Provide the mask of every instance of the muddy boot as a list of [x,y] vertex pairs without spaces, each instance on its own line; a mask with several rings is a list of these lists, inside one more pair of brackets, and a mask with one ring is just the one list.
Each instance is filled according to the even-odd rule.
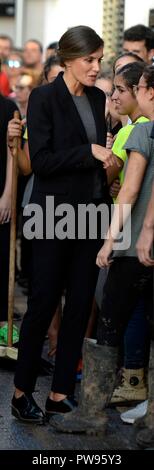
[[122,372],[121,381],[120,385],[116,387],[113,393],[110,404],[112,406],[134,406],[141,402],[146,400],[148,391],[145,382],[144,373],[144,369],[142,368],[134,370],[132,369],[127,369],[123,368]]
[[[138,423],[139,427],[144,426],[142,430],[138,432],[136,439],[137,444],[142,448],[146,449],[147,448],[154,447],[154,341],[153,341],[151,346],[151,350],[149,368],[149,389],[148,406],[147,413],[145,417],[145,418],[141,420],[143,421]],[[137,426],[137,421],[136,424]]]
[[116,376],[117,352],[117,348],[99,345],[92,341],[87,339],[84,341],[83,356],[83,378],[81,382],[81,391],[79,407],[66,415],[53,417],[50,423],[58,432],[73,433],[79,433],[96,434],[103,431],[107,421],[107,415],[103,410],[107,405],[110,400],[114,388]]
[[145,449],[152,448],[150,449],[154,450],[154,425],[153,428],[147,427],[143,429],[137,434],[136,441],[139,447],[143,449]]

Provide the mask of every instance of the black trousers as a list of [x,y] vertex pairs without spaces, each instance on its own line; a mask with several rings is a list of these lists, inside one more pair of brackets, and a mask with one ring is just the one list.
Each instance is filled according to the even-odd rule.
[[0,224],[0,321],[7,321],[8,317],[8,292],[9,270],[9,258],[10,236],[10,223],[5,223],[7,224]]
[[[146,267],[141,264],[136,257],[117,257],[115,259],[110,267],[107,279],[104,286],[102,303],[100,315],[98,323],[98,344],[107,344],[110,346],[119,346],[123,335],[133,312],[143,294],[146,296],[151,306],[153,294],[153,269],[150,267]],[[151,313],[151,308],[147,307],[147,314]]]
[[35,386],[44,338],[62,293],[64,284],[66,288],[66,299],[58,342],[55,369],[52,386],[53,391],[68,395],[72,393],[74,388],[76,368],[81,351],[84,336],[90,312],[98,275],[98,269],[96,265],[96,255],[102,245],[102,240],[36,240],[32,241],[32,280],[28,302],[28,309],[22,324],[19,345],[19,351],[17,367],[15,377],[15,386],[20,389],[26,392],[32,392]]

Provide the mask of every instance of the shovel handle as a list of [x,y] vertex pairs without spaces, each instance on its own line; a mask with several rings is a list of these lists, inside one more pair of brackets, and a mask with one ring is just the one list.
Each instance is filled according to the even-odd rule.
[[[15,264],[16,242],[16,209],[17,191],[17,187],[18,161],[17,163],[18,157],[18,141],[19,143],[18,137],[14,137],[13,142],[13,146],[14,148],[13,153],[13,157],[12,180],[12,189],[11,208],[11,212],[10,235],[10,245],[9,268],[9,275],[8,298],[8,346],[11,347],[12,345],[13,321],[14,296],[15,280]],[[16,110],[14,113],[14,118],[20,119],[19,111]]]

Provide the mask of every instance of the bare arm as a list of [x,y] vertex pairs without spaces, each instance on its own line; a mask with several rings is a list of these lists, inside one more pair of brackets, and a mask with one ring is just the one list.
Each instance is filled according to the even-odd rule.
[[7,161],[6,176],[5,185],[3,193],[1,197],[0,198],[0,222],[1,224],[9,221],[11,214],[11,199],[12,179],[12,158],[9,151],[8,152],[7,157]]
[[[114,211],[110,227],[107,234],[105,243],[97,255],[97,259],[96,263],[99,267],[106,266],[110,265],[109,257],[113,249],[113,245],[122,227],[125,223],[127,219],[130,214],[130,210],[134,205],[138,197],[147,164],[146,160],[142,155],[137,152],[131,151],[130,155],[125,178],[123,185],[118,195],[117,202],[114,207]],[[124,205],[126,206],[124,211]]]
[[[117,179],[119,175],[119,173],[122,169],[124,164],[123,160],[119,158],[114,154],[114,162],[112,166],[108,167],[106,171],[107,173],[107,181],[109,186],[111,186],[113,182],[114,187],[110,191],[110,195],[113,197],[117,196],[120,189],[120,183],[118,186],[118,191],[116,191],[116,194],[114,194],[115,188],[114,182],[118,180]],[[113,137],[111,133],[109,132],[107,132],[107,136],[106,147],[108,149],[112,149],[113,143],[114,140],[116,136]]]
[[21,173],[25,175],[29,175],[32,171],[31,164],[30,160],[29,153],[28,141],[26,141],[22,150],[21,147],[18,151],[18,167]]
[[141,232],[136,246],[137,250],[138,257],[140,262],[144,264],[146,266],[154,266],[154,259],[152,259],[150,254],[152,247],[154,239],[154,183],[153,183],[151,196],[148,205]]

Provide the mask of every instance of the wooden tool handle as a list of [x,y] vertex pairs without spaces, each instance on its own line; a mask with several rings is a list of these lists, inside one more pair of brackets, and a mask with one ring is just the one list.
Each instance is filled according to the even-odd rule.
[[[12,180],[12,188],[11,209],[11,213],[10,236],[10,246],[9,269],[9,275],[8,298],[8,346],[11,347],[12,345],[13,321],[14,298],[15,276],[15,264],[16,242],[16,207],[17,193],[17,189],[18,161],[17,163],[18,157],[18,144],[19,142],[18,137],[14,137],[13,141],[14,145],[13,157]],[[14,113],[14,118],[20,119],[19,111],[16,110]]]

